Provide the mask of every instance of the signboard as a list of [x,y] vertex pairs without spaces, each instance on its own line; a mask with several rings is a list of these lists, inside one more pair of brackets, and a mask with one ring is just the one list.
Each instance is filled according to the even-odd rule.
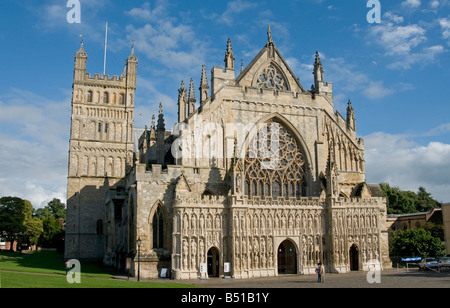
[[207,263],[200,263],[200,273],[207,273]]
[[163,268],[161,269],[161,273],[160,277],[163,278],[167,278],[167,270],[169,269],[165,268]]
[[225,262],[224,265],[224,273],[229,273],[230,271],[230,262]]

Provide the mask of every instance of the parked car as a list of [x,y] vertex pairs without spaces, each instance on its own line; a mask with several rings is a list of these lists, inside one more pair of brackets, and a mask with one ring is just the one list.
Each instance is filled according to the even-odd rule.
[[439,260],[439,266],[442,267],[450,267],[450,257],[441,257]]
[[438,260],[437,262],[436,258],[423,258],[421,262],[419,264],[419,270],[424,270],[427,268],[437,268],[439,265]]

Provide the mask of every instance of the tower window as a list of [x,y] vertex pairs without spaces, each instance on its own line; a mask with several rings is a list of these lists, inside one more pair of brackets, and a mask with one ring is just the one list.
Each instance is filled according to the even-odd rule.
[[158,207],[153,217],[152,225],[153,233],[153,248],[163,248],[164,246],[164,238],[163,234],[164,226],[163,216],[161,211],[159,207]]
[[98,132],[100,133],[102,130],[102,124],[100,123],[98,123]]
[[104,132],[107,133],[108,131],[108,123],[105,123],[105,128]]
[[92,102],[93,96],[93,92],[92,91],[88,91],[87,100],[88,102]]
[[98,221],[97,219],[96,227],[96,231],[97,235],[103,235],[103,223],[101,219],[99,219]]
[[106,92],[104,93],[103,102],[106,104],[110,103],[109,102],[109,96],[108,92]]
[[123,105],[125,100],[124,98],[124,94],[120,94],[119,101],[119,103]]

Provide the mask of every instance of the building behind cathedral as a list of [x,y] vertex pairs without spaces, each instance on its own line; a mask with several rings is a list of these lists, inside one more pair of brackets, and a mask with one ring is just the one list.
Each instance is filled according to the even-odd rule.
[[86,74],[87,54],[82,45],[75,57],[69,161],[66,237],[66,258],[102,258],[105,264],[129,271],[136,276],[139,249],[140,277],[148,278],[158,277],[165,268],[177,279],[195,279],[205,275],[214,276],[230,275],[236,278],[244,278],[290,274],[312,274],[318,262],[322,262],[329,272],[345,273],[354,270],[368,270],[370,260],[378,260],[384,268],[389,266],[386,220],[386,202],[378,185],[368,185],[365,180],[364,157],[364,141],[357,137],[355,112],[349,100],[346,117],[334,111],[332,82],[324,82],[324,70],[318,52],[314,64],[314,84],[307,91],[291,70],[274,43],[269,27],[266,44],[245,69],[235,70],[231,39],[226,44],[224,67],[213,67],[209,78],[203,65],[200,85],[196,89],[192,79],[186,84],[182,81],[178,93],[178,121],[171,131],[166,128],[162,103],[149,127],[134,139],[133,114],[138,60],[133,48],[122,75],[110,77]]

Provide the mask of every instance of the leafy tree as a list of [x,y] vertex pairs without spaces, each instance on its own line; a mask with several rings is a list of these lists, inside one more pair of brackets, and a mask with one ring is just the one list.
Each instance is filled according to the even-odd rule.
[[54,199],[47,203],[50,210],[51,215],[55,218],[58,219],[62,218],[65,222],[66,215],[66,211],[65,204],[60,201],[62,200],[55,198]]
[[51,216],[57,219],[63,218],[65,222],[66,213],[65,204],[60,201],[62,200],[55,198],[54,199],[48,202],[47,206],[43,207],[45,208],[40,208],[35,211],[35,216],[41,219],[43,219],[46,217]]
[[431,211],[431,210],[440,206],[438,202],[432,198],[430,193],[428,193],[424,187],[420,187],[417,193],[410,191],[402,191],[397,187],[392,187],[387,183],[381,183],[380,186],[383,193],[386,198],[387,202],[387,210],[388,214],[401,214],[423,212]]
[[423,229],[430,232],[432,236],[438,238],[442,241],[445,241],[444,231],[443,224],[438,224],[430,222],[427,222],[423,225]]
[[403,231],[397,231],[394,238],[393,243],[392,251],[395,255],[405,257],[439,257],[445,255],[445,246],[441,244],[440,239],[432,236],[430,232],[423,229],[410,229]]
[[428,193],[424,187],[419,187],[419,189],[417,195],[416,208],[418,212],[422,212],[431,211],[432,209],[440,207],[440,205],[437,201],[432,198],[430,193]]
[[27,221],[31,220],[32,216],[32,206],[30,202],[17,197],[2,197],[0,200],[0,233],[5,235],[7,241],[11,242],[10,250],[13,250],[13,245],[14,241],[18,240],[19,236],[23,236],[28,232],[27,225]]
[[386,198],[387,202],[387,210],[388,214],[393,214],[412,213],[416,212],[414,205],[414,199],[412,194],[403,192],[397,187],[392,187],[387,183],[381,183],[380,186]]
[[51,216],[45,217],[42,222],[43,224],[43,231],[39,239],[39,246],[46,248],[56,248],[60,245],[59,241],[64,238],[64,231],[59,219],[57,219]]
[[26,220],[24,224],[25,224],[27,231],[27,235],[26,233],[29,242],[33,245],[37,245],[38,244],[38,240],[43,231],[43,224],[42,220],[36,217],[32,217],[31,219]]

